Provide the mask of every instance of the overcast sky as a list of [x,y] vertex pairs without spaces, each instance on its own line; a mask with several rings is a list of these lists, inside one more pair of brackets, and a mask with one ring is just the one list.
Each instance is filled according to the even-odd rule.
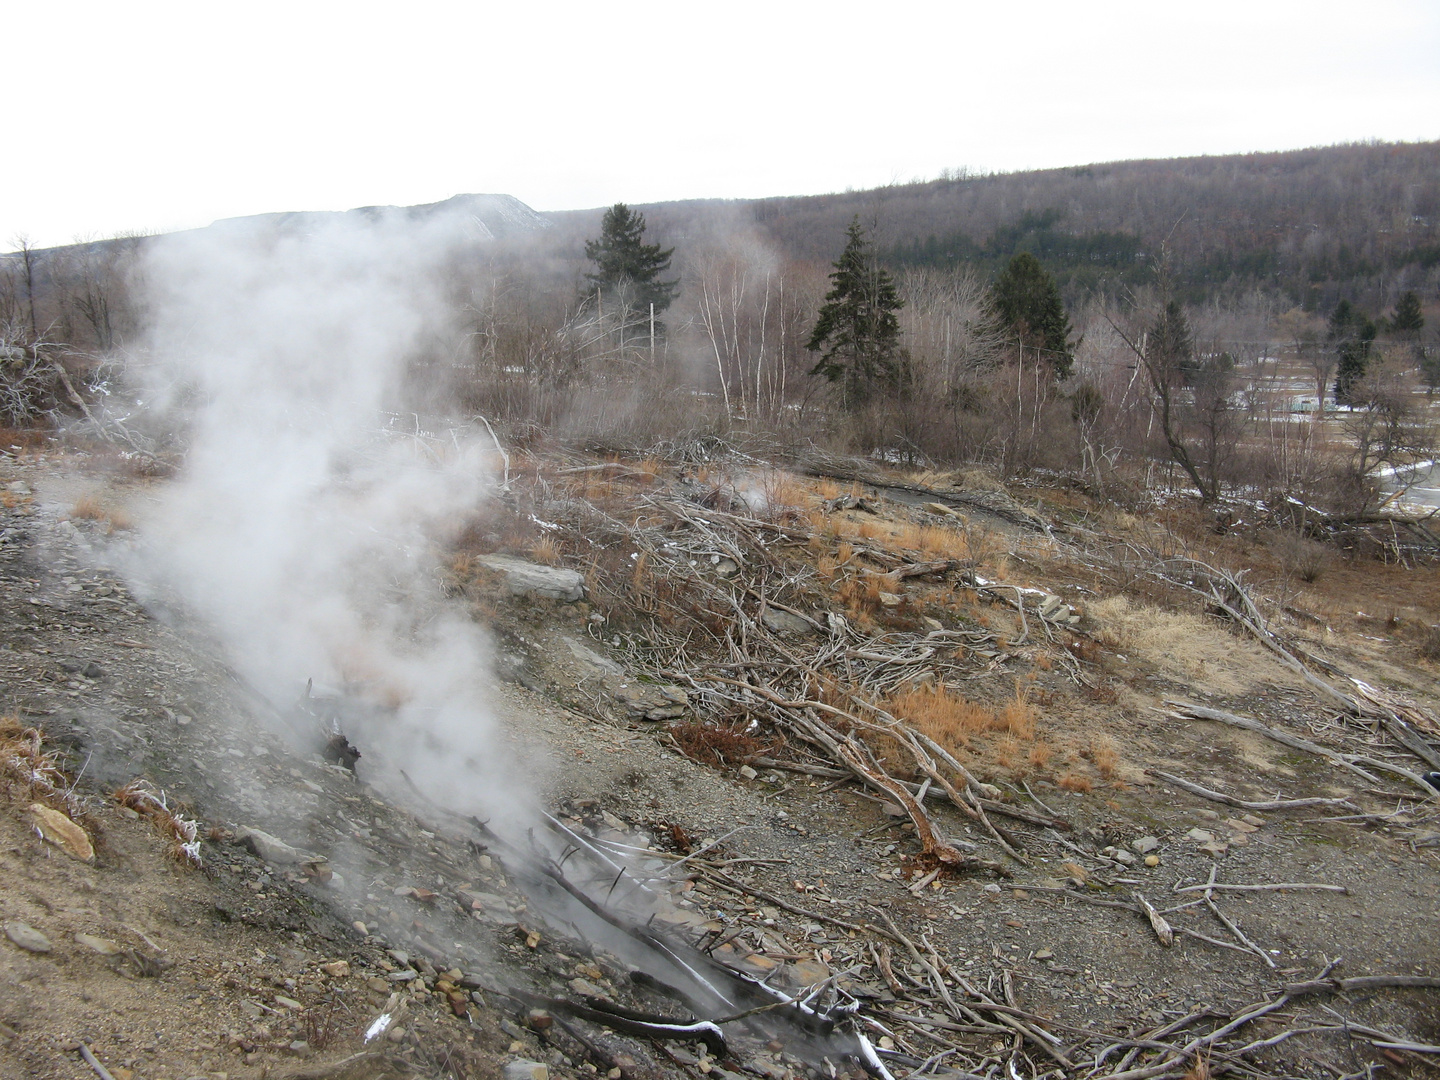
[[7,112],[0,166],[0,250],[23,233],[42,246],[121,232],[183,227],[248,213],[435,201],[460,192],[504,192],[542,211],[683,198],[815,193],[934,176],[947,166],[1002,171],[1123,159],[1293,148],[1374,138],[1413,141],[1440,138],[1440,4],[1433,0],[1246,0],[947,2],[510,3],[222,2],[10,2],[5,5]]

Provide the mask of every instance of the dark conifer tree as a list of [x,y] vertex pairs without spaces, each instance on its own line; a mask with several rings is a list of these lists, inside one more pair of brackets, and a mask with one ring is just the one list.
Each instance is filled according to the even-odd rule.
[[1372,345],[1377,334],[1376,324],[1347,300],[1342,299],[1330,316],[1327,332],[1327,341],[1338,357],[1336,380],[1334,386],[1334,397],[1337,404],[1353,405],[1355,387],[1365,376]]
[[1419,298],[1414,291],[1406,291],[1397,301],[1394,313],[1388,322],[1390,330],[1399,336],[1412,337],[1424,328],[1424,321]]
[[874,260],[857,214],[847,231],[847,244],[830,275],[831,284],[806,348],[822,355],[810,372],[834,382],[842,381],[846,408],[855,408],[877,392],[896,392],[904,386],[907,360],[900,343],[900,327],[896,313],[904,304],[890,275]]
[[644,315],[652,302],[657,314],[668,308],[677,292],[679,281],[663,281],[660,277],[670,269],[673,249],[662,250],[660,244],[644,244],[645,217],[621,202],[606,210],[602,221],[600,238],[586,241],[586,257],[595,264],[596,271],[586,275],[590,296],[598,289],[603,302],[619,302]]
[[988,299],[991,316],[1005,335],[1027,347],[1042,350],[1058,378],[1067,378],[1073,365],[1075,344],[1070,340],[1071,328],[1055,280],[1032,254],[1022,251],[1013,257],[991,286]]
[[1146,335],[1145,348],[1147,358],[1161,369],[1179,377],[1184,383],[1190,383],[1196,375],[1196,365],[1193,338],[1182,308],[1177,301],[1170,300]]

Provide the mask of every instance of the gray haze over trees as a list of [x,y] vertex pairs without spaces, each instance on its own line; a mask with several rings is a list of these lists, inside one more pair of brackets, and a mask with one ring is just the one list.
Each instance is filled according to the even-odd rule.
[[[443,219],[455,232],[434,299],[445,311],[411,347],[395,410],[484,416],[502,436],[520,443],[549,438],[633,450],[707,439],[750,442],[782,455],[816,447],[926,466],[979,465],[1006,476],[1053,469],[1121,499],[1157,485],[1192,491],[1207,503],[1240,491],[1361,513],[1379,505],[1382,469],[1401,477],[1427,459],[1433,442],[1424,388],[1440,385],[1435,336],[1440,293],[1440,143],[1109,165],[1000,176],[964,175],[864,192],[750,202],[695,202],[540,215],[509,196],[463,196],[424,208],[369,208],[342,215],[286,214],[212,226],[303,238],[337,220],[424,229]],[[168,437],[146,429],[126,369],[144,351],[143,254],[155,241],[140,236],[44,251],[22,244],[0,264],[0,423],[85,423],[126,445]]]

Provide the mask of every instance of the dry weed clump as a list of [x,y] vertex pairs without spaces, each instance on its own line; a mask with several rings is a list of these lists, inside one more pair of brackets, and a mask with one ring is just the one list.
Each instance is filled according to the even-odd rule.
[[1002,735],[994,742],[994,758],[997,764],[1008,771],[1013,775],[1019,775],[1024,772],[1025,760],[1021,743],[1014,735],[1006,733]]
[[138,779],[116,790],[113,796],[117,802],[146,818],[169,843],[172,856],[182,863],[198,867],[202,865],[200,851],[199,822],[189,817],[181,809],[169,807],[165,793],[147,780]]
[[82,496],[75,504],[71,512],[71,518],[106,523],[111,532],[127,530],[133,527],[133,521],[123,509],[109,506],[92,496]]
[[1205,680],[1220,693],[1242,693],[1258,673],[1256,660],[1239,652],[1240,647],[1233,637],[1196,615],[1170,612],[1137,603],[1117,594],[1090,607],[1089,614],[1097,624],[1096,637],[1103,645],[1150,664],[1171,676],[1192,681]]
[[0,426],[0,446],[12,450],[33,450],[41,448],[47,443],[49,436],[44,430],[32,428],[17,428],[9,426]]
[[[24,726],[15,715],[0,717],[0,760],[11,798],[19,797],[22,801],[45,800],[58,803],[73,811],[69,781],[60,765],[56,753],[43,749],[43,736],[38,729]],[[23,794],[15,791],[16,785],[23,785]]]
[[1282,570],[1288,577],[1293,577],[1312,585],[1322,577],[1330,561],[1330,554],[1325,545],[1296,532],[1285,531],[1274,539],[1272,547]]
[[751,735],[744,724],[727,726],[699,721],[689,721],[670,726],[669,733],[683,753],[693,761],[714,766],[736,766],[745,764],[768,749],[762,741]]
[[887,699],[883,704],[886,711],[903,720],[953,753],[971,748],[971,738],[993,728],[996,715],[990,710],[955,694],[944,686],[931,686],[908,689]]
[[1069,772],[1059,778],[1057,782],[1059,788],[1068,792],[1087,793],[1093,790],[1093,783],[1088,777],[1074,772]]
[[1115,776],[1119,762],[1119,756],[1113,741],[1108,735],[1096,734],[1091,737],[1088,756],[1101,776],[1107,780],[1113,780]]
[[543,565],[554,566],[559,563],[561,556],[561,547],[553,537],[545,537],[531,547],[530,556],[533,561]]
[[1017,738],[1029,741],[1034,739],[1036,732],[1037,711],[1029,699],[1028,692],[1016,679],[1014,697],[1007,702],[995,716],[995,725]]

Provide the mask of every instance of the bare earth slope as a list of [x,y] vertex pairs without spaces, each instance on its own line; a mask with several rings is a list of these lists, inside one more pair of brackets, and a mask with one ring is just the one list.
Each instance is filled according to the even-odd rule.
[[[627,551],[590,560],[587,601],[576,605],[511,596],[497,575],[457,559],[456,595],[497,631],[500,679],[483,672],[519,759],[529,762],[558,830],[629,868],[601,899],[644,892],[643,923],[704,947],[711,961],[792,993],[809,986],[859,1002],[876,1074],[1146,1076],[1228,1072],[1264,1076],[1423,1075],[1440,1035],[1440,883],[1433,801],[1392,773],[1366,781],[1331,760],[1228,724],[1180,717],[1167,698],[1259,719],[1273,728],[1356,752],[1358,744],[1295,672],[1194,605],[1177,611],[1104,587],[1080,557],[1056,555],[1047,536],[969,503],[963,529],[949,511],[882,500],[805,518],[831,490],[779,491],[772,476],[767,500],[793,502],[794,566],[793,624],[743,605],[797,657],[817,655],[826,611],[843,617],[853,666],[879,648],[902,656],[928,633],[972,635],[916,683],[884,676],[885,702],[947,686],[976,710],[952,744],[973,774],[986,821],[960,813],[881,741],[869,744],[890,775],[927,794],[925,815],[970,863],[953,869],[925,859],[912,813],[782,730],[757,698],[743,725],[713,667],[675,669],[639,611],[659,593]],[[6,925],[42,934],[47,951],[21,929],[0,944],[0,1073],[6,1076],[94,1077],[80,1043],[118,1080],[280,1076],[496,1076],[508,1061],[565,1075],[862,1075],[867,1065],[811,1031],[731,1023],[726,1048],[647,1037],[566,1008],[600,999],[652,1016],[699,1012],[635,976],[626,941],[600,940],[578,914],[558,915],[509,842],[425,799],[425,784],[372,786],[381,766],[363,757],[354,776],[276,718],[284,710],[249,691],[179,608],[136,603],[115,567],[126,540],[105,518],[143,512],[146,486],[87,472],[81,461],[57,455],[0,461],[0,703],[12,751],[35,729],[75,785],[69,799],[37,788],[23,754],[7,758],[0,893]],[[169,835],[110,793],[140,778],[201,823],[199,870],[174,857]],[[94,863],[78,862],[34,831],[34,800],[68,810],[95,839]],[[893,566],[922,563],[922,528],[953,527],[969,546],[953,566],[908,578]],[[1244,801],[1344,799],[1350,804],[1250,810],[1181,790],[1154,769]],[[1428,670],[1387,653],[1392,687],[1434,706]],[[1320,975],[1428,977],[1430,986],[1299,985]],[[1080,618],[1041,620],[1030,587],[1062,597]],[[1375,644],[1356,636],[1310,643],[1358,663]],[[1211,879],[1223,886],[1298,883],[1336,888],[1193,891]],[[1165,946],[1137,896],[1181,931]],[[586,566],[560,522],[559,560]],[[1279,999],[1280,1006],[1225,1033],[1226,1021]],[[631,498],[620,477],[589,501]],[[1415,772],[1392,747],[1367,751]],[[392,1019],[367,1045],[363,1035],[384,1014]],[[719,555],[698,570],[729,574]],[[618,581],[637,588],[622,610]]]

